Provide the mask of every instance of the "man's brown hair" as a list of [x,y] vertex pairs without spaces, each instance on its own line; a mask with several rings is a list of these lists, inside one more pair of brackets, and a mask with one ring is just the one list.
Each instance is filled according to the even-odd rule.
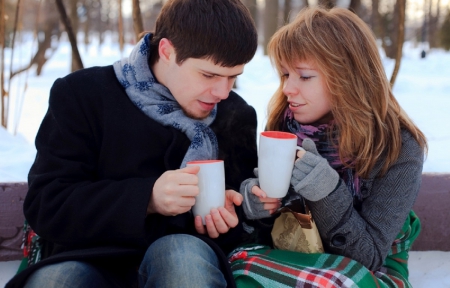
[[240,0],[169,0],[163,7],[156,21],[155,31],[150,43],[151,55],[150,64],[154,64],[159,59],[158,46],[161,39],[167,38],[175,48],[176,54],[176,60],[179,64],[189,58],[206,59],[211,60],[216,64],[226,67],[231,67],[248,63],[254,56],[257,46],[257,33],[254,22],[248,10]]

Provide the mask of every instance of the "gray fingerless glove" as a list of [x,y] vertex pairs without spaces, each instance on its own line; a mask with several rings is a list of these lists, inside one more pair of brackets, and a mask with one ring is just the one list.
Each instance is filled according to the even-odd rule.
[[329,195],[337,187],[340,178],[337,172],[329,165],[327,160],[321,156],[320,156],[314,143],[311,139],[307,138],[303,141],[303,147],[306,151],[306,153],[302,158],[297,160],[295,163],[291,179],[291,183],[295,191],[308,200],[313,201],[317,201],[322,199]]
[[259,219],[271,217],[269,211],[264,209],[264,204],[260,201],[258,196],[254,195],[251,191],[253,186],[259,186],[259,182],[258,178],[249,178],[241,183],[240,189],[240,193],[242,194],[244,199],[242,204],[244,212],[248,219]]

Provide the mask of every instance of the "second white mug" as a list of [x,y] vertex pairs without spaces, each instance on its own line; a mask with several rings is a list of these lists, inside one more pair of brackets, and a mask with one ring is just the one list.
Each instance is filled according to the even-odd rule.
[[196,196],[196,202],[192,209],[194,216],[200,215],[202,218],[203,224],[205,224],[205,216],[209,214],[211,209],[214,208],[224,207],[225,203],[225,183],[224,164],[223,160],[201,160],[197,161],[191,161],[187,163],[187,166],[200,166],[200,170],[197,175],[198,177],[198,186],[200,191],[198,196]]
[[286,132],[274,131],[265,131],[260,133],[258,160],[258,171],[260,187],[270,198],[282,198],[286,195],[289,188],[291,176],[295,160],[296,150],[305,150],[297,145],[297,136],[294,134]]

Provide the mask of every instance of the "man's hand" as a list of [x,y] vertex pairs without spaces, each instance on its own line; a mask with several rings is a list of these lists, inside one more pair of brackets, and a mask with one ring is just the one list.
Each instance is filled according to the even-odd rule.
[[190,210],[195,203],[195,198],[199,193],[197,172],[198,174],[200,167],[198,166],[191,166],[180,169],[167,171],[160,176],[154,184],[153,191],[147,210],[147,214],[156,213],[167,216],[173,216],[184,213]]
[[234,205],[240,206],[243,200],[243,198],[241,194],[233,190],[225,190],[225,207],[221,207],[217,209],[211,209],[211,214],[206,215],[205,219],[206,225],[204,226],[202,222],[201,216],[195,216],[195,227],[198,233],[203,234],[209,233],[208,234],[210,238],[217,238],[221,234],[223,234],[229,231],[229,229],[234,227],[238,224],[239,220],[236,214]]

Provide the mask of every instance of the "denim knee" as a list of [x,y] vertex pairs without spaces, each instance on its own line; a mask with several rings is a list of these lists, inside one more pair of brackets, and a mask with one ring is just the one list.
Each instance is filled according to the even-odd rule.
[[180,234],[176,234],[163,237],[154,242],[148,249],[139,270],[141,287],[226,287],[226,281],[219,267],[219,260],[217,256],[210,246],[198,238],[190,235]]
[[92,265],[83,262],[73,261],[66,261],[68,262],[63,262],[46,266],[41,268],[33,273],[28,279],[24,287],[25,288],[40,288],[44,287],[49,288],[54,288],[61,287],[59,288],[92,287],[104,287],[105,283],[101,276]]

